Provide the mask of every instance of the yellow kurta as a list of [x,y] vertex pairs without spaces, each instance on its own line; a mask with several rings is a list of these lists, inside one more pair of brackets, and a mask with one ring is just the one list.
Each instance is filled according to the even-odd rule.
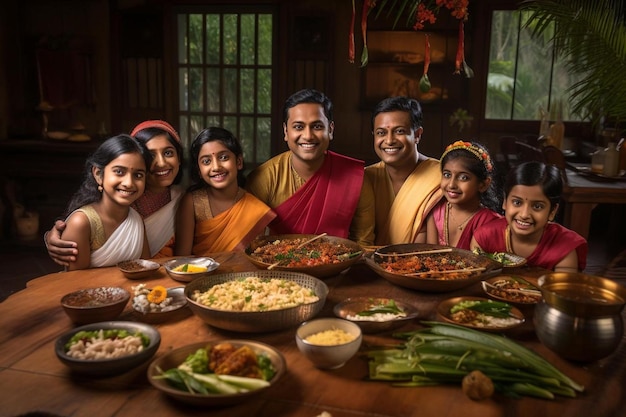
[[434,159],[428,159],[419,163],[403,184],[397,195],[395,195],[390,177],[385,168],[385,162],[380,162],[366,167],[366,176],[371,182],[375,196],[376,238],[376,245],[382,245],[408,243],[413,242],[417,236],[429,212],[441,198],[442,194],[440,189],[441,173],[439,161]]
[[[247,178],[246,187],[248,191],[269,206],[273,208],[278,206],[293,195],[305,182],[293,169],[291,163],[291,152],[287,151],[272,158],[251,172]],[[369,181],[365,177],[356,210],[350,226],[349,238],[362,245],[372,245],[374,240],[374,195]]]

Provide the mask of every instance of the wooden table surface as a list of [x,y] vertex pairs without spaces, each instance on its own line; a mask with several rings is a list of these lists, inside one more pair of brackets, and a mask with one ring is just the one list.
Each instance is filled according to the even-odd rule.
[[578,233],[586,239],[589,237],[589,231],[592,211],[599,204],[626,204],[626,181],[622,180],[615,181],[605,180],[592,180],[591,177],[579,173],[574,169],[568,169],[565,171],[567,178],[567,183],[564,188],[562,197],[565,202],[564,225]]
[[[287,362],[287,371],[274,387],[239,405],[211,409],[190,407],[173,400],[151,387],[145,375],[148,363],[119,376],[95,378],[74,375],[55,357],[54,344],[57,338],[74,327],[61,308],[59,300],[64,294],[82,288],[106,285],[121,286],[128,289],[142,281],[150,285],[160,284],[169,287],[182,285],[167,276],[162,267],[153,277],[132,281],[125,278],[116,267],[50,274],[31,281],[26,289],[12,295],[0,305],[0,416],[15,416],[34,412],[60,416],[113,416],[117,417],[210,415],[215,416],[317,416],[325,411],[335,417],[364,416],[424,416],[494,417],[499,416],[593,416],[597,417],[626,415],[626,347],[623,342],[614,354],[600,361],[588,364],[574,364],[561,359],[537,342],[531,320],[508,336],[536,351],[573,379],[586,387],[586,391],[574,399],[559,398],[553,401],[529,398],[511,399],[498,395],[481,402],[472,401],[463,394],[460,386],[442,386],[415,388],[397,388],[383,382],[365,381],[368,363],[361,357],[355,356],[344,367],[334,370],[318,370],[299,353],[294,340],[295,329],[265,334],[239,334],[212,328],[192,314],[180,320],[156,325],[161,334],[162,340],[157,356],[187,344],[237,338],[251,339],[272,345],[283,353]],[[461,295],[482,295],[479,284],[450,293],[424,293],[396,286],[379,277],[363,263],[342,274],[325,280],[331,290],[320,316],[331,316],[334,304],[350,296],[384,296],[411,303],[419,308],[420,316],[401,330],[420,328],[419,320],[433,320],[435,306],[445,298]],[[241,253],[220,253],[213,256],[221,265],[217,273],[255,270]],[[364,335],[363,348],[393,342],[389,334]],[[543,272],[522,267],[515,273],[533,279]],[[120,320],[136,320],[129,303]]]

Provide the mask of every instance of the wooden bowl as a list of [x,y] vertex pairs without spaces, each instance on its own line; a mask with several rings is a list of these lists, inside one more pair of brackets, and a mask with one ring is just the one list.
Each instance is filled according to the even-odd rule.
[[286,362],[282,354],[276,349],[263,343],[246,340],[225,340],[218,343],[229,343],[236,347],[248,346],[256,353],[266,355],[272,363],[276,373],[270,381],[270,386],[249,392],[233,394],[194,394],[174,388],[165,379],[155,379],[160,374],[159,369],[164,371],[177,367],[186,360],[187,356],[212,343],[208,342],[200,342],[175,349],[154,360],[150,365],[147,372],[147,377],[152,386],[166,395],[183,403],[198,406],[219,406],[239,404],[271,388],[282,376],[286,371]]
[[304,273],[320,278],[324,278],[334,276],[347,269],[353,265],[361,261],[363,254],[363,248],[355,242],[343,238],[331,236],[325,236],[318,239],[310,244],[321,243],[335,245],[342,245],[347,248],[345,253],[354,255],[344,260],[334,263],[328,263],[311,266],[293,266],[273,265],[277,262],[273,257],[271,261],[264,259],[260,259],[259,255],[255,255],[255,251],[259,248],[277,241],[295,240],[304,242],[317,236],[313,234],[284,234],[280,235],[272,235],[262,236],[256,239],[246,248],[245,253],[249,260],[256,266],[263,269],[266,269],[271,266],[273,270],[277,270]]
[[516,322],[502,325],[475,325],[467,323],[461,323],[456,321],[451,318],[451,308],[462,301],[489,301],[489,299],[481,297],[456,297],[444,300],[437,306],[437,315],[440,320],[457,325],[477,330],[492,332],[500,332],[510,330],[523,324],[525,320],[523,313],[518,309],[512,306],[511,307],[511,316],[516,319]]
[[158,263],[153,261],[142,259],[136,259],[121,262],[117,264],[117,266],[126,278],[134,280],[144,278],[150,276],[162,266]]
[[61,298],[61,303],[65,312],[72,321],[77,324],[84,324],[107,321],[116,319],[123,311],[130,298],[130,293],[124,289],[119,287],[99,287],[83,289],[67,294]]
[[[379,275],[393,284],[412,289],[429,292],[441,292],[454,291],[469,286],[482,280],[498,274],[502,271],[502,264],[485,257],[477,255],[468,250],[460,249],[439,245],[413,243],[407,244],[390,245],[378,249],[370,256],[366,258],[366,263]],[[449,259],[462,262],[469,267],[482,269],[462,277],[448,279],[445,274],[434,274],[427,276],[413,276],[388,270],[380,265],[396,255],[400,257],[410,253],[420,253],[416,256],[422,259],[436,255],[445,256]]]

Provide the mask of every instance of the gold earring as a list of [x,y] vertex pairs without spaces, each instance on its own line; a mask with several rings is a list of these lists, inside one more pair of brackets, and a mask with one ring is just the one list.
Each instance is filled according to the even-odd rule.
[[98,190],[101,194],[103,192],[103,188],[102,185],[98,185]]

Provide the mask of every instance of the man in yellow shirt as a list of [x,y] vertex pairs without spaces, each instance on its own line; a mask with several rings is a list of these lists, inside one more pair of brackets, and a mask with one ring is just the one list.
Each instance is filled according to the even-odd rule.
[[269,226],[273,233],[298,233],[313,234],[326,233],[330,235],[349,238],[363,245],[372,245],[374,238],[374,197],[370,184],[364,175],[364,162],[332,152],[328,149],[334,133],[334,125],[331,100],[321,92],[311,89],[305,89],[295,93],[286,100],[283,111],[283,122],[284,140],[288,143],[289,150],[272,158],[249,174],[246,185],[249,192],[274,209],[278,216]]
[[418,146],[423,131],[421,106],[416,100],[404,97],[390,97],[377,104],[371,117],[375,151],[381,161],[366,168],[366,177],[371,182],[375,196],[375,244],[380,245],[396,244],[414,242],[421,231],[425,220],[430,211],[442,197],[440,189],[441,173],[439,161],[419,153]]

